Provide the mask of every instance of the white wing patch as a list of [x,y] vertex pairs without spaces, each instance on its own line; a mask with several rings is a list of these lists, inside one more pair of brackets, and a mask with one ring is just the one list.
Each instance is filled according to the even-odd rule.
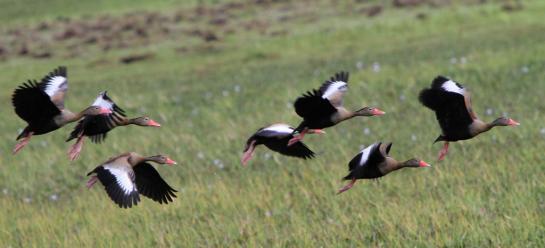
[[53,76],[48,82],[48,84],[44,91],[45,91],[47,95],[51,96],[50,97],[57,93],[59,91],[68,89],[67,88],[67,81],[66,77],[60,76]]
[[108,170],[116,179],[117,183],[124,192],[126,195],[130,195],[131,192],[136,191],[136,188],[131,178],[127,172],[127,171],[118,168],[112,167],[106,165],[105,164],[104,169]]
[[331,83],[325,92],[323,93],[322,98],[328,99],[338,91],[344,92],[346,91],[347,83],[342,81],[336,81],[332,83]]
[[286,134],[290,134],[295,130],[288,125],[286,124],[274,124],[270,126],[263,129],[263,130],[276,132],[279,133]]
[[113,102],[106,100],[103,97],[105,93],[106,92],[101,92],[94,102],[93,102],[92,106],[98,106],[106,108],[112,111],[113,111]]
[[360,161],[359,166],[361,166],[365,164],[369,158],[370,153],[373,148],[377,145],[379,144],[377,143],[375,143],[365,148],[360,152],[362,155]]
[[446,91],[455,93],[459,94],[464,95],[465,91],[465,89],[455,82],[451,80],[447,80],[449,81],[444,82],[441,87]]

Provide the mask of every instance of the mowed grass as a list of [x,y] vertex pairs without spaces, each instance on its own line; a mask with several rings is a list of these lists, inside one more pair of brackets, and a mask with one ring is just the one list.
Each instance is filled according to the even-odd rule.
[[[505,12],[496,4],[434,8],[388,9],[373,19],[353,13],[344,5],[311,5],[311,11],[330,13],[332,8],[339,13],[310,21],[290,22],[276,26],[289,31],[285,36],[269,37],[248,33],[228,37],[209,49],[180,54],[172,51],[185,40],[169,41],[134,50],[155,52],[154,59],[128,65],[117,63],[115,58],[133,52],[124,50],[86,55],[79,59],[53,58],[45,60],[14,58],[0,63],[1,107],[0,137],[5,141],[0,146],[0,240],[4,247],[83,246],[161,246],[184,247],[203,246],[322,247],[545,247],[544,122],[545,63],[544,4],[534,0],[521,11]],[[16,157],[10,154],[16,135],[25,124],[12,111],[10,100],[13,89],[27,79],[41,77],[58,65],[67,65],[70,83],[67,107],[75,111],[85,108],[101,90],[108,90],[113,99],[132,116],[147,114],[164,125],[160,129],[133,127],[115,129],[102,146],[86,142],[80,159],[70,164],[65,154],[70,144],[64,142],[72,125],[45,136],[36,136]],[[315,159],[307,161],[284,157],[260,147],[246,169],[238,162],[246,139],[259,127],[279,121],[297,125],[299,120],[291,105],[300,94],[319,85],[340,69],[350,71],[350,88],[344,104],[353,110],[370,104],[388,112],[385,116],[353,119],[330,129],[322,136],[307,136],[305,143],[319,154]],[[179,191],[177,199],[170,205],[160,205],[146,198],[133,209],[119,209],[107,196],[101,185],[89,190],[85,189],[86,173],[109,157],[127,151],[148,155],[163,153],[178,161],[179,166],[156,166],[161,175]],[[471,88],[475,110],[482,119],[489,121],[504,114],[522,123],[519,127],[494,129],[476,139],[452,144],[445,162],[435,163],[440,144],[431,145],[440,132],[433,113],[418,103],[417,95],[438,73],[450,76]],[[391,155],[400,160],[418,157],[433,164],[433,168],[400,170],[377,182],[360,181],[348,192],[336,196],[336,190],[345,183],[340,180],[347,172],[347,163],[362,147],[378,141],[393,141]],[[414,17],[420,13],[427,15],[423,21]],[[252,15],[267,18],[267,12]]]

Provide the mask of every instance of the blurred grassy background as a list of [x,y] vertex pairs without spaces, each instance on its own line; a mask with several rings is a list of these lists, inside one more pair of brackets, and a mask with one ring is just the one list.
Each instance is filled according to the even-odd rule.
[[[545,89],[545,43],[544,2],[489,1],[422,1],[414,6],[399,6],[389,1],[165,1],[157,2],[139,1],[0,1],[0,55],[1,115],[0,174],[0,240],[5,247],[51,246],[269,246],[484,247],[545,247],[545,200],[543,143],[545,136],[543,93]],[[26,124],[14,114],[10,100],[12,91],[26,79],[40,78],[58,65],[68,65],[70,87],[66,106],[75,112],[89,105],[100,91],[107,89],[114,100],[132,116],[147,114],[164,125],[159,129],[133,127],[116,129],[102,146],[87,142],[79,160],[70,164],[66,154],[70,144],[64,142],[73,124],[46,136],[36,136],[16,157],[10,154],[16,135]],[[291,104],[301,93],[316,87],[340,69],[350,71],[350,89],[344,104],[353,110],[368,105],[381,107],[388,115],[376,118],[357,118],[329,129],[326,136],[309,136],[305,143],[320,155],[312,161],[303,161],[281,156],[260,147],[246,169],[238,162],[247,137],[260,127],[275,122],[299,123]],[[162,176],[180,192],[174,203],[164,206],[145,199],[131,210],[120,209],[111,202],[102,188],[85,189],[86,173],[108,157],[130,150],[147,155],[166,153],[181,164],[173,167],[157,166]],[[488,121],[505,114],[523,124],[516,128],[497,128],[476,139],[453,144],[445,162],[433,163],[441,146],[430,144],[440,132],[432,112],[419,105],[416,94],[438,74],[449,75],[472,90],[474,107],[481,118]],[[347,171],[347,163],[362,147],[380,140],[394,142],[391,154],[401,160],[416,156],[434,164],[434,168],[399,170],[378,183],[362,181],[347,193],[334,195]]]

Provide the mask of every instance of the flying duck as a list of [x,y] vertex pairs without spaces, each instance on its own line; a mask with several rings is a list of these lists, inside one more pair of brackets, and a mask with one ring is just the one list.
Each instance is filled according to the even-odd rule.
[[73,113],[64,107],[64,99],[68,89],[67,72],[66,67],[61,66],[56,69],[44,77],[39,83],[35,80],[29,80],[15,90],[12,96],[12,104],[15,109],[15,113],[28,124],[17,137],[16,140],[22,140],[18,142],[13,150],[14,155],[23,148],[29,142],[32,135],[41,135],[56,130],[69,123],[74,122],[86,115],[97,115],[111,113],[108,109],[97,106],[91,106],[78,113]]
[[175,197],[175,190],[164,181],[156,170],[149,162],[153,162],[161,164],[176,164],[176,162],[164,155],[157,155],[148,157],[144,157],[134,152],[128,152],[112,158],[97,167],[86,175],[91,177],[86,186],[90,189],[98,180],[103,184],[108,195],[120,208],[130,208],[134,205],[137,205],[140,200],[139,193],[161,204],[172,202]]
[[376,179],[396,170],[407,167],[429,167],[430,165],[423,161],[415,158],[403,162],[399,162],[389,156],[389,153],[392,143],[383,144],[380,142],[371,145],[360,151],[349,163],[349,174],[342,179],[347,180],[351,180],[350,183],[345,186],[338,191],[339,194],[352,188],[357,179]]
[[95,143],[100,143],[105,139],[108,132],[116,127],[121,126],[131,125],[160,127],[160,124],[146,116],[129,119],[127,118],[123,109],[122,109],[108,96],[106,91],[99,93],[99,95],[93,103],[92,106],[97,106],[108,109],[112,112],[107,115],[91,115],[83,117],[74,128],[66,142],[77,138],[76,142],[69,151],[69,157],[72,161],[78,158],[83,146],[84,136],[90,137],[91,141]]
[[[242,165],[246,165],[247,161],[252,157],[255,147],[262,144],[272,150],[284,155],[296,157],[304,159],[309,159],[314,157],[315,153],[311,150],[302,142],[298,141],[291,146],[287,146],[288,141],[293,137],[294,128],[287,124],[279,123],[277,124],[273,124],[269,126],[258,129],[253,135],[248,138],[241,161]],[[321,130],[316,130],[310,129],[307,133],[325,133]]]
[[435,112],[438,121],[443,133],[433,142],[444,141],[444,145],[439,154],[439,161],[443,160],[448,151],[449,142],[454,142],[460,140],[465,140],[470,139],[497,126],[516,126],[520,124],[512,119],[504,117],[498,118],[492,122],[486,123],[479,119],[473,110],[471,104],[470,92],[459,83],[443,76],[439,76],[434,79],[430,88],[423,89],[420,93],[419,99],[422,104]]
[[358,116],[368,116],[383,115],[385,112],[373,107],[365,107],[356,111],[350,111],[343,107],[343,98],[348,88],[348,72],[339,72],[322,84],[318,90],[314,89],[312,92],[308,92],[295,100],[294,106],[296,113],[304,119],[294,131],[294,137],[288,142],[288,146],[293,144],[302,139],[309,129],[321,129],[333,126],[342,121]]

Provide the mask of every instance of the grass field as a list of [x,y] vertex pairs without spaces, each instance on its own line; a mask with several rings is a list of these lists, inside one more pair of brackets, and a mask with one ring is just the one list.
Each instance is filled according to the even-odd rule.
[[[544,121],[545,59],[545,2],[528,0],[520,11],[503,11],[501,1],[482,4],[455,2],[444,6],[399,8],[377,1],[280,1],[276,3],[232,5],[227,1],[166,1],[155,4],[145,1],[100,1],[96,4],[61,0],[39,2],[4,0],[0,2],[0,46],[5,47],[4,58],[0,52],[1,117],[0,170],[0,242],[2,247],[112,247],[125,246],[148,247],[239,246],[260,247],[545,247],[545,126]],[[70,144],[64,142],[73,125],[44,136],[37,136],[15,157],[11,153],[15,138],[25,123],[14,114],[10,100],[13,89],[26,80],[40,77],[59,65],[67,65],[70,87],[66,105],[75,112],[89,105],[100,91],[107,89],[114,100],[132,116],[147,114],[164,125],[159,129],[134,127],[115,129],[101,146],[87,142],[79,160],[69,163],[66,153]],[[309,136],[305,142],[320,156],[308,161],[284,157],[260,147],[246,169],[239,162],[246,139],[258,128],[277,121],[296,125],[300,121],[291,104],[301,93],[316,87],[340,69],[350,71],[350,88],[344,104],[353,110],[370,104],[388,112],[383,117],[354,119],[327,130],[324,136]],[[147,155],[163,153],[178,161],[179,165],[156,167],[167,182],[180,191],[174,203],[162,206],[146,198],[134,209],[121,209],[111,202],[101,186],[86,190],[86,173],[111,156],[130,150]],[[505,114],[523,124],[515,128],[497,128],[473,140],[452,144],[445,162],[435,163],[441,144],[431,145],[440,132],[433,113],[418,103],[417,94],[438,74],[449,75],[471,89],[474,108],[481,118],[488,121]],[[156,12],[172,18],[180,11],[182,17],[163,38],[155,30],[142,42],[128,36],[120,36],[111,50],[109,42],[85,45],[77,40],[50,38],[67,26],[66,19],[76,22],[107,15],[114,19],[141,11]],[[433,164],[433,168],[400,170],[378,182],[360,181],[348,192],[336,196],[349,161],[363,146],[379,141],[393,141],[392,156],[401,160],[418,157]],[[12,51],[22,43],[15,37],[25,37],[31,52],[43,45],[51,55],[41,59]],[[119,62],[122,57],[145,54],[146,59],[127,64]],[[380,14],[370,17],[367,11],[374,6],[382,6]],[[34,31],[43,22],[49,23],[46,31]],[[17,28],[23,30],[21,36],[11,36]],[[225,14],[224,23],[213,19]]]

